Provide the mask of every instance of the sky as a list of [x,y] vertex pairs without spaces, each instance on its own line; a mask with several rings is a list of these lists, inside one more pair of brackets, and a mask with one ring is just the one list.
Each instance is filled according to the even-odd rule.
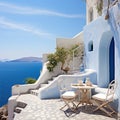
[[31,57],[29,56],[38,57],[42,57],[43,52],[44,53],[51,53],[55,51],[56,45],[56,38],[71,38],[83,30],[83,27],[86,23],[86,8],[85,1],[83,0],[0,0],[0,60],[3,59],[17,59],[23,57]]

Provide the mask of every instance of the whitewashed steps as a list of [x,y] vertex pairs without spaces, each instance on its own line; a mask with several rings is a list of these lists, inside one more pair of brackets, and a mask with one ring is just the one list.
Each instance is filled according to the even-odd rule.
[[52,81],[53,83],[53,80],[49,80],[48,83],[49,85]]
[[42,84],[41,83],[40,88],[47,86],[49,84]]
[[41,88],[46,86],[50,84],[52,84],[50,83],[54,81],[53,80],[57,77],[53,77],[53,79],[49,79],[48,82],[48,84],[42,84],[39,86],[41,87],[37,89],[31,90],[30,89],[30,94],[37,96],[38,96],[40,88]]
[[18,113],[17,114],[21,113],[22,109],[22,108],[17,107],[14,109],[14,113]]
[[27,104],[23,102],[19,102],[18,100],[17,105],[16,107],[23,108],[24,108],[28,105]]
[[[21,111],[28,105],[26,103],[22,102],[17,102],[17,104],[14,110],[14,115],[17,114],[21,113]],[[13,115],[13,117],[14,117],[14,116]]]
[[38,96],[39,90],[40,89],[35,89],[37,90],[30,90],[30,94],[37,96]]
[[23,109],[23,108],[16,107],[14,110],[13,119],[15,115],[16,116],[18,114],[20,114]]
[[30,94],[37,96],[38,96],[39,90],[39,89],[48,85],[49,84],[42,84],[41,83],[40,88],[32,90],[30,90]]

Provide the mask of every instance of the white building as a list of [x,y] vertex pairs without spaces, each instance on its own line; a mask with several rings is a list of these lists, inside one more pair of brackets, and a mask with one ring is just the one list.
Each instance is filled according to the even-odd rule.
[[[71,39],[63,38],[57,38],[57,46],[61,46],[68,47],[74,44],[79,43],[83,43],[84,41],[85,49],[85,57],[86,71],[84,74],[64,75],[60,75],[58,74],[61,74],[60,66],[57,66],[52,73],[49,72],[46,67],[47,62],[46,64],[47,59],[46,54],[43,55],[44,63],[45,61],[42,72],[36,83],[31,85],[21,85],[13,86],[12,89],[12,95],[9,99],[8,110],[9,115],[8,120],[12,120],[13,116],[13,111],[16,104],[16,98],[19,97],[19,94],[26,93],[31,93],[37,95],[40,99],[49,98],[55,98],[60,96],[59,89],[59,84],[64,82],[65,83],[70,85],[71,83],[76,81],[80,79],[81,78],[85,79],[84,78],[89,76],[93,84],[97,84],[100,87],[107,87],[111,80],[115,79],[117,81],[118,85],[117,90],[115,94],[114,108],[120,112],[120,66],[120,14],[120,2],[115,3],[115,4],[111,1],[110,3],[114,5],[107,9],[108,4],[109,3],[104,0],[103,7],[103,13],[101,17],[96,7],[103,0],[86,0],[87,11],[86,16],[87,14],[87,24],[84,28],[84,30],[72,38]],[[109,15],[109,19],[105,20],[105,16],[107,12],[108,9]],[[51,82],[49,82],[52,78],[57,75],[59,75]],[[77,61],[76,63],[78,67],[79,66]],[[48,84],[45,87],[44,84]],[[74,67],[74,63],[73,66],[71,67]],[[69,39],[69,44],[68,42]]]
[[[107,87],[110,82],[111,81],[115,79],[116,80],[118,84],[117,89],[115,96],[115,98],[114,105],[119,112],[120,112],[120,69],[119,65],[120,67],[120,2],[117,1],[119,0],[113,1],[109,1],[109,10],[108,7],[108,2],[106,1],[104,1],[103,5],[104,7],[102,16],[98,17],[95,16],[97,16],[95,8],[95,6],[93,6],[97,3],[91,2],[95,0],[87,0],[88,7],[87,8],[87,23],[89,23],[84,28],[83,32],[84,36],[84,40],[86,57],[86,69],[92,69],[96,71],[97,75],[97,77],[96,82],[98,86],[103,87]],[[105,18],[108,11],[109,17],[106,21]],[[91,19],[93,20],[91,23]],[[99,2],[101,1],[99,0],[98,0]]]

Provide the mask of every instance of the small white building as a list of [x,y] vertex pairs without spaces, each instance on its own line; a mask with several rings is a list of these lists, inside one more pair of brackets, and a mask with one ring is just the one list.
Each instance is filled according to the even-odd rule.
[[[120,67],[120,2],[116,1],[109,1],[109,10],[107,1],[104,1],[103,4],[103,15],[98,17],[96,13],[95,4],[96,4],[94,0],[87,0],[87,24],[84,28],[83,32],[84,36],[85,51],[86,59],[86,69],[92,69],[96,71],[97,77],[97,85],[101,87],[107,87],[110,82],[115,79],[116,80],[118,84],[117,89],[115,96],[114,107],[120,112],[120,69],[119,65]],[[108,16],[109,13],[109,17],[106,21],[105,19],[106,13]],[[97,1],[100,2],[100,0]]]

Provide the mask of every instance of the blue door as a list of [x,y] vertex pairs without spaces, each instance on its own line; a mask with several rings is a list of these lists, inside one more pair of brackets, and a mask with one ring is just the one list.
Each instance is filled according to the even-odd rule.
[[114,44],[115,46],[114,39],[115,38],[112,38],[109,49],[109,81],[112,82],[110,81],[114,80],[115,76],[115,48]]

